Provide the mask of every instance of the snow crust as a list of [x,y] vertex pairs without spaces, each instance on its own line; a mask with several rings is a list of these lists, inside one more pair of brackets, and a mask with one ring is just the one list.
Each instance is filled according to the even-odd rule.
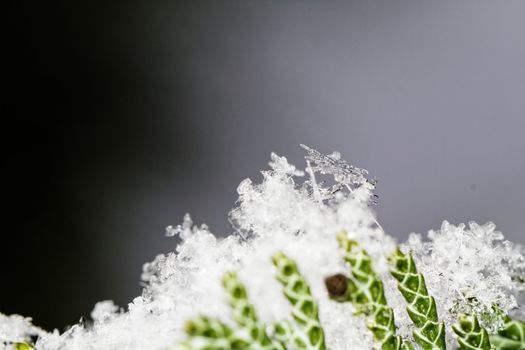
[[[410,339],[413,327],[405,311],[406,305],[388,271],[387,258],[398,245],[378,224],[373,210],[375,181],[367,179],[366,170],[350,166],[336,153],[325,155],[305,146],[307,154],[305,171],[300,170],[272,152],[269,170],[263,171],[263,180],[259,185],[246,178],[237,189],[239,198],[229,217],[236,232],[225,238],[216,238],[206,225],[195,226],[188,214],[181,225],[168,227],[165,234],[181,238],[173,253],[158,256],[143,267],[142,279],[146,286],[141,296],[136,297],[124,311],[109,301],[97,303],[92,313],[93,324],[89,326],[80,323],[61,334],[57,331],[47,333],[32,325],[29,319],[17,315],[9,316],[0,315],[0,347],[10,348],[8,342],[28,340],[30,336],[37,336],[36,346],[37,350],[81,349],[165,349],[184,339],[183,323],[199,315],[216,317],[231,325],[231,316],[220,281],[226,271],[235,270],[244,283],[261,319],[268,325],[290,318],[290,306],[282,294],[282,287],[275,279],[271,256],[277,251],[282,251],[296,261],[319,303],[321,322],[325,330],[327,346],[332,350],[372,349],[372,337],[362,318],[354,315],[354,310],[350,303],[341,304],[330,300],[324,286],[325,276],[347,272],[335,236],[344,229],[373,257],[376,269],[384,281],[387,300],[395,311],[400,334]],[[439,231],[430,231],[426,238],[412,233],[407,242],[402,244],[402,250],[412,252],[418,268],[426,277],[429,293],[435,297],[441,318],[446,321],[448,332],[458,313],[470,308],[484,313],[483,324],[493,330],[497,327],[501,314],[517,309],[516,298],[522,295],[525,266],[522,247],[506,241],[492,223],[454,226],[445,221]],[[320,175],[328,175],[329,182],[317,181]],[[452,349],[452,339],[447,339]]]

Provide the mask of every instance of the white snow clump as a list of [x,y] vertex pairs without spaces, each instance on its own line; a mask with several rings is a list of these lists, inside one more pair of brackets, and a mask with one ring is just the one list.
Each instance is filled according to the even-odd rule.
[[[286,158],[271,154],[270,170],[263,171],[263,182],[257,185],[247,178],[238,186],[239,199],[229,218],[236,232],[225,238],[216,238],[206,226],[194,226],[189,215],[185,215],[183,225],[167,227],[166,236],[179,236],[181,240],[172,253],[157,256],[153,261],[144,265],[142,278],[146,286],[141,296],[136,297],[122,312],[110,301],[99,302],[92,311],[93,325],[79,323],[60,335],[58,331],[47,333],[31,325],[30,320],[19,316],[0,316],[0,347],[9,348],[11,342],[29,340],[29,336],[36,336],[36,350],[80,349],[164,349],[184,339],[183,324],[188,320],[204,314],[231,324],[231,316],[220,281],[226,271],[235,270],[245,284],[261,319],[268,324],[290,318],[290,305],[282,294],[282,287],[275,279],[271,256],[278,251],[282,251],[296,261],[319,303],[321,322],[325,331],[327,347],[332,350],[372,349],[372,337],[361,317],[355,315],[351,303],[340,304],[329,299],[323,283],[325,276],[347,271],[335,237],[342,230],[346,230],[374,259],[376,269],[385,283],[385,291],[389,304],[395,311],[400,334],[410,338],[413,327],[405,311],[406,304],[400,295],[388,270],[387,258],[398,245],[378,224],[371,206],[375,199],[373,192],[375,181],[367,179],[367,172],[346,163],[337,152],[327,156],[305,146],[307,152],[305,173],[287,162]],[[504,240],[492,223],[453,226],[445,221],[440,231],[430,231],[427,241],[413,233],[401,249],[412,252],[418,268],[426,277],[429,293],[435,297],[441,317],[449,327],[461,310],[471,307],[486,313],[485,325],[494,328],[498,318],[490,319],[492,306],[497,304],[503,314],[516,308],[516,296],[523,291],[522,277],[524,265],[521,248]],[[329,183],[318,181],[317,177],[329,178]]]

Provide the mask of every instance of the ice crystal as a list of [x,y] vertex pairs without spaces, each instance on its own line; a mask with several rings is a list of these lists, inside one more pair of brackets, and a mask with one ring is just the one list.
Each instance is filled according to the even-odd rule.
[[512,244],[504,239],[502,233],[495,230],[495,225],[491,222],[481,225],[471,222],[467,225],[463,224],[456,226],[444,221],[439,231],[430,231],[428,235],[429,241],[423,241],[421,235],[411,234],[407,242],[404,246],[406,250],[412,251],[420,269],[425,277],[429,288],[433,291],[439,310],[440,315],[445,315],[445,322],[449,326],[455,322],[459,313],[474,313],[480,315],[479,322],[492,333],[502,326],[505,314],[501,310],[511,310],[517,307],[516,297],[522,292],[524,286],[521,271],[523,267],[523,262],[520,247]]
[[367,182],[368,171],[351,165],[341,158],[341,154],[338,152],[334,152],[329,155],[325,155],[316,150],[304,145],[300,146],[308,152],[305,158],[312,168],[314,172],[318,172],[322,174],[329,174],[334,176],[335,181],[342,185],[354,187],[358,187]]
[[[336,194],[344,196],[345,192],[349,191],[353,197],[362,202],[367,202],[371,201],[375,203],[375,198],[372,192],[375,189],[376,181],[367,179],[368,171],[349,164],[341,158],[341,154],[337,152],[327,155],[302,144],[301,147],[306,150],[307,154],[305,157],[307,164],[307,172],[310,176],[310,180],[306,181],[304,185],[311,188],[311,192],[314,198],[321,201],[333,199]],[[323,175],[331,175],[335,183],[331,186],[322,187],[316,182],[315,173],[319,173]]]
[[92,312],[91,313],[91,317],[95,323],[101,323],[109,320],[119,311],[119,307],[110,300],[102,301],[96,303]]
[[[182,224],[166,228],[166,236],[178,236],[180,240],[171,253],[159,255],[143,267],[142,280],[145,290],[122,310],[109,301],[98,303],[91,314],[93,322],[80,323],[61,333],[57,331],[47,333],[32,325],[29,319],[18,316],[0,316],[0,345],[10,350],[15,342],[36,340],[36,350],[83,349],[167,349],[180,344],[188,344],[184,325],[191,320],[202,327],[193,328],[195,335],[200,336],[198,331],[214,324],[228,334],[236,325],[231,317],[230,302],[221,282],[228,271],[235,271],[257,313],[257,322],[281,328],[283,332],[296,321],[291,315],[297,315],[296,306],[284,297],[271,257],[280,252],[292,261],[301,273],[318,310],[318,319],[324,333],[324,343],[329,350],[364,350],[373,348],[373,337],[362,317],[355,315],[354,303],[337,303],[328,296],[324,282],[328,276],[348,274],[348,269],[338,247],[336,235],[344,230],[349,240],[356,241],[374,264],[374,281],[382,281],[385,299],[395,314],[396,334],[411,342],[414,327],[405,310],[407,304],[397,288],[397,281],[390,275],[388,258],[398,246],[377,222],[370,203],[374,202],[375,181],[369,180],[367,171],[350,165],[337,153],[326,155],[303,145],[307,153],[305,173],[290,164],[285,158],[272,153],[270,169],[262,172],[262,183],[255,183],[249,179],[243,180],[237,189],[239,198],[229,217],[235,231],[227,238],[216,238],[205,225],[195,226],[187,214]],[[454,226],[446,222],[439,231],[431,231],[426,239],[414,234],[400,247],[404,254],[411,253],[419,271],[425,276],[428,293],[435,298],[440,320],[444,321],[448,333],[447,344],[451,350],[455,342],[450,329],[461,314],[477,313],[482,326],[492,333],[504,324],[510,324],[505,315],[514,313],[523,292],[525,266],[522,248],[504,240],[491,223]]]

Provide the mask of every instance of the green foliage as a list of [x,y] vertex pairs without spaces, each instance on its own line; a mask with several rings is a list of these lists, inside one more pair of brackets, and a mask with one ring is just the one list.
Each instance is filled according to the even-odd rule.
[[490,341],[493,347],[498,350],[521,350],[525,349],[525,322],[514,320],[507,316],[504,325],[497,335],[493,335],[490,337]]
[[478,317],[474,316],[463,315],[459,317],[459,322],[451,327],[458,336],[457,340],[461,350],[489,350],[492,348],[487,331],[479,325]]
[[291,302],[293,322],[285,321],[274,325],[274,338],[270,337],[266,331],[265,326],[258,320],[254,306],[249,302],[246,288],[239,280],[236,273],[230,271],[224,275],[222,282],[228,296],[228,302],[233,311],[233,318],[239,327],[238,329],[233,329],[218,320],[205,317],[200,317],[187,323],[186,327],[187,339],[172,350],[230,350],[243,349],[266,350],[285,350],[288,344],[299,350],[325,350],[324,333],[318,318],[318,306],[311,294],[309,286],[299,272],[295,263],[279,251],[272,259],[277,269],[276,278],[283,284],[285,297]]
[[359,248],[357,242],[348,239],[346,232],[342,231],[337,237],[340,245],[344,253],[344,260],[349,264],[351,276],[346,279],[347,286],[344,286],[344,276],[336,275],[326,280],[326,284],[330,294],[333,299],[344,302],[349,301],[353,303],[359,314],[363,314],[367,316],[367,327],[373,332],[375,343],[375,349],[389,350],[414,349],[413,345],[408,342],[403,342],[400,336],[396,336],[396,328],[393,309],[388,306],[384,293],[383,283],[374,270],[372,260],[366,251]]
[[284,287],[284,295],[289,300],[292,305],[292,316],[295,321],[291,328],[292,337],[292,341],[296,349],[321,350],[325,350],[324,333],[319,320],[317,303],[312,296],[308,285],[304,278],[300,273],[295,263],[284,254],[279,252],[272,257],[273,262],[277,269],[276,278]]
[[243,333],[247,334],[251,349],[270,350],[284,350],[283,346],[277,342],[273,342],[266,332],[264,324],[258,320],[254,306],[249,302],[247,292],[245,287],[239,280],[235,272],[229,272],[224,275],[222,282],[224,287],[228,294],[228,301],[233,311],[233,318],[242,330],[246,330]]
[[195,319],[187,322],[185,326],[186,333],[189,335],[188,339],[173,349],[176,350],[225,350],[229,349],[233,350],[242,349],[246,349],[251,345],[249,341],[238,336],[235,331],[220,321],[218,320],[205,317],[199,317]]
[[439,322],[438,315],[434,298],[428,294],[424,278],[422,274],[418,272],[411,254],[405,255],[398,249],[390,258],[391,266],[391,273],[398,281],[398,288],[405,299],[409,304],[407,311],[411,319],[417,328],[413,333],[416,342],[425,350],[442,350],[446,349],[444,324]]
[[31,345],[25,342],[19,342],[14,344],[16,350],[34,350],[35,348]]
[[274,332],[273,333],[275,339],[281,343],[286,345],[292,342],[294,335],[294,328],[291,322],[286,320],[274,324],[273,328]]

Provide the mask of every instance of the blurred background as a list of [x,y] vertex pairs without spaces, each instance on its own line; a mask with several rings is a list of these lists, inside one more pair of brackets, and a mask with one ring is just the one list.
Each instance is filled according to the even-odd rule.
[[246,177],[260,180],[259,170],[266,169],[272,150],[303,167],[301,142],[327,153],[338,149],[350,163],[366,168],[378,181],[378,219],[389,233],[403,240],[410,233],[438,229],[445,218],[453,223],[494,221],[507,238],[525,244],[525,20],[524,1],[315,1],[133,1],[12,2],[9,34],[14,48],[6,54],[10,60],[7,113],[2,126],[2,202],[0,312],[33,316],[36,323],[48,329],[61,329],[88,314],[97,300],[112,299],[123,307],[142,291],[139,282],[142,264],[174,248],[176,241],[163,236],[166,225],[181,223],[183,214],[190,211],[196,223],[206,222],[218,236],[231,233],[226,214],[234,206],[237,184]]

